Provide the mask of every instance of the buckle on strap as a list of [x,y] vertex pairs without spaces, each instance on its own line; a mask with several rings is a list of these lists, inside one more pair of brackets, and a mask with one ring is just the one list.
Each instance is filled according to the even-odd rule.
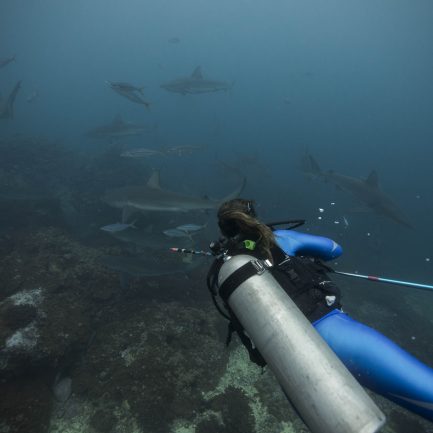
[[255,268],[258,275],[260,275],[264,273],[268,268],[272,267],[272,263],[268,259],[264,260],[254,259],[256,260],[251,260],[250,262],[254,267]]
[[268,260],[253,259],[249,261],[243,265],[231,274],[222,284],[219,289],[219,294],[224,301],[227,301],[233,292],[245,281],[255,275],[262,275],[268,268],[272,267],[272,263]]
[[266,269],[264,265],[261,261],[256,259],[257,260],[253,260],[250,262],[256,270],[257,274],[260,275],[264,273]]

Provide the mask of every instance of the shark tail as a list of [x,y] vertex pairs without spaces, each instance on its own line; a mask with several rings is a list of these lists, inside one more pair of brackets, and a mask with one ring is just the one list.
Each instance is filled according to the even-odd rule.
[[312,177],[312,178],[316,178],[322,175],[323,175],[323,173],[319,165],[316,160],[312,157],[310,153],[307,151],[302,158],[301,163],[301,169],[304,173],[305,174]]
[[226,196],[219,201],[219,205],[227,201],[229,201],[236,198],[241,194],[244,189],[246,185],[246,179],[247,178],[243,177],[242,181],[239,187],[231,193]]
[[137,226],[134,224],[136,224],[138,220],[136,219],[131,223],[129,224],[129,228],[130,227],[134,229],[137,229]]

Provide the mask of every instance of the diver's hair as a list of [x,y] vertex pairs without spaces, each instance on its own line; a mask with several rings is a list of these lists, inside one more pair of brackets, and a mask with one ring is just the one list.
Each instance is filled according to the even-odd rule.
[[249,237],[256,242],[256,248],[269,259],[272,261],[272,255],[270,250],[276,243],[272,230],[266,225],[259,221],[256,217],[256,213],[254,209],[254,202],[250,200],[240,199],[233,199],[222,204],[218,211],[218,223],[223,235],[232,238],[240,234],[243,236]]

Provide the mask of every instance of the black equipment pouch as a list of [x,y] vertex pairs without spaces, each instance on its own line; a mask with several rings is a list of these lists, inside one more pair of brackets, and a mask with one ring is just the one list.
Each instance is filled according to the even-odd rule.
[[316,320],[331,310],[340,307],[341,296],[339,288],[330,280],[327,274],[331,269],[319,260],[301,256],[286,256],[278,265],[271,269],[273,275],[288,294],[310,321]]

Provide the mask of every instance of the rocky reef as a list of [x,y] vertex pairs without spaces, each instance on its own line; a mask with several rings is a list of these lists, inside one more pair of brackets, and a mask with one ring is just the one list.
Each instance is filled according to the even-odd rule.
[[[85,165],[57,146],[45,140],[32,140],[19,137],[11,141],[0,141],[0,148],[8,156],[0,164],[0,201],[2,205],[0,239],[0,433],[308,433],[307,429],[285,397],[271,372],[251,364],[245,350],[236,339],[226,348],[226,322],[214,309],[205,286],[205,269],[201,266],[188,275],[156,277],[131,276],[126,287],[120,284],[119,275],[100,265],[102,256],[125,254],[125,247],[101,237],[98,223],[105,224],[108,217],[117,218],[118,214],[102,212],[99,197],[107,185],[118,185],[121,178],[143,183],[147,176],[141,165],[134,167],[119,159],[115,148]],[[431,424],[375,395],[375,400],[389,417],[385,433],[433,433]],[[379,327],[385,323],[392,337],[403,344],[414,343],[412,330],[410,334],[391,327],[395,317],[381,308]],[[367,321],[373,308],[369,303],[363,312],[364,290],[357,298],[352,292],[353,305],[358,304],[358,316]],[[425,338],[420,329],[416,339]],[[71,170],[78,179],[71,180]]]
[[[121,290],[118,277],[98,265],[98,257],[108,251],[82,246],[60,229],[46,228],[33,233],[19,232],[5,252],[1,267],[0,336],[3,343],[0,351],[2,392],[5,397],[0,402],[1,432],[66,432],[70,431],[111,432],[117,431],[168,432],[219,430],[246,432],[263,431],[263,414],[274,421],[269,425],[280,425],[282,420],[268,413],[253,382],[273,379],[249,363],[243,350],[235,344],[229,350],[224,347],[225,323],[212,307],[203,284],[194,284],[188,279],[170,278],[154,280],[136,279],[126,293]],[[284,398],[277,391],[278,400],[284,404]]]

